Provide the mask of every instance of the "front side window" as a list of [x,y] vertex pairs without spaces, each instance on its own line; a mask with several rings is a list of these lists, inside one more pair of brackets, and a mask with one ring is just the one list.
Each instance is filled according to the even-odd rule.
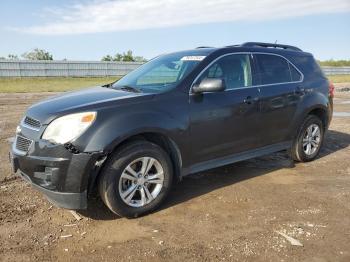
[[296,81],[300,81],[302,77],[300,73],[295,69],[295,67],[282,57],[276,55],[262,54],[256,54],[255,56],[259,69],[259,74],[261,81],[261,85],[269,84],[286,83]]
[[218,78],[224,80],[227,90],[240,88],[244,87],[248,87],[252,85],[252,78],[250,60],[249,55],[243,54],[234,54],[228,55],[223,57],[219,59],[214,63],[206,70],[202,73],[198,80],[196,84],[199,84],[203,79],[208,78]]

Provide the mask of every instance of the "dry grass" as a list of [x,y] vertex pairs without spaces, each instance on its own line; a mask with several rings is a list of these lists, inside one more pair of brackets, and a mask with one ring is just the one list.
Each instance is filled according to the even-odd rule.
[[327,76],[329,80],[333,82],[334,83],[349,83],[350,81],[350,75],[331,75]]
[[[113,82],[119,78],[117,77],[112,77],[90,78],[44,78],[36,77],[34,78],[0,78],[0,93],[11,93],[22,92],[26,93],[33,92],[58,92],[74,90],[99,85],[101,85]],[[333,82],[336,83],[341,83],[350,82],[350,75],[332,75],[327,77]]]
[[0,78],[0,93],[6,93],[25,92],[25,93],[32,92],[59,92],[79,89],[92,86],[101,85],[113,82],[118,79],[118,77],[84,78],[55,78],[36,77],[34,78]]

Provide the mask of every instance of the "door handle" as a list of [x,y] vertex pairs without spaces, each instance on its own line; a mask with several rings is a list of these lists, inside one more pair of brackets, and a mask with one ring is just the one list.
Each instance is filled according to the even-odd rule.
[[243,100],[244,103],[249,104],[249,105],[258,101],[258,97],[252,98],[254,97],[248,96],[247,98]]
[[300,86],[298,86],[297,88],[296,86],[295,93],[295,94],[299,95],[303,95],[305,92],[305,88],[304,88]]

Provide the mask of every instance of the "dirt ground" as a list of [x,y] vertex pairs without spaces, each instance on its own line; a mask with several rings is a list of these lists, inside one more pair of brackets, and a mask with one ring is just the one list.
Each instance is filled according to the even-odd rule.
[[[293,165],[284,152],[235,164],[189,176],[175,186],[169,198],[159,211],[144,217],[133,219],[118,218],[106,209],[97,197],[89,202],[89,210],[79,213],[83,220],[77,221],[69,211],[54,207],[39,193],[34,190],[24,182],[11,176],[8,161],[9,138],[13,136],[16,126],[25,110],[30,104],[51,94],[0,94],[0,261],[144,261],[148,260],[161,261],[350,261],[350,116],[334,117],[320,157],[312,163]],[[340,88],[350,87],[350,84],[338,84],[335,102],[335,112],[350,112],[350,92]],[[301,242],[303,246],[293,246],[279,232],[284,233]]]

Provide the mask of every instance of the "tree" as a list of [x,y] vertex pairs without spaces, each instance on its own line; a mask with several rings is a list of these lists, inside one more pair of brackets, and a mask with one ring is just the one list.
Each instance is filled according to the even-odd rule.
[[18,60],[18,56],[13,54],[10,54],[6,57],[0,57],[0,60]]
[[133,56],[133,52],[130,50],[129,50],[125,53],[123,53],[123,54],[122,58],[123,57],[122,61],[131,62],[135,61]]
[[19,59],[17,55],[11,54],[9,54],[8,57],[9,60],[18,60]]
[[144,57],[140,56],[134,56],[132,51],[131,50],[127,50],[129,51],[121,53],[116,53],[114,57],[110,56],[112,55],[107,55],[103,57],[102,57],[101,61],[116,61],[133,62],[145,62],[147,61]]
[[147,59],[143,58],[145,57],[139,56],[135,56],[134,59],[135,62],[147,62]]
[[119,53],[117,53],[114,57],[113,61],[123,61],[123,55]]
[[104,56],[101,60],[102,61],[113,61],[113,57],[109,55]]
[[24,58],[30,60],[53,60],[53,56],[47,51],[42,49],[35,48],[35,49],[29,52],[24,53],[22,56]]

